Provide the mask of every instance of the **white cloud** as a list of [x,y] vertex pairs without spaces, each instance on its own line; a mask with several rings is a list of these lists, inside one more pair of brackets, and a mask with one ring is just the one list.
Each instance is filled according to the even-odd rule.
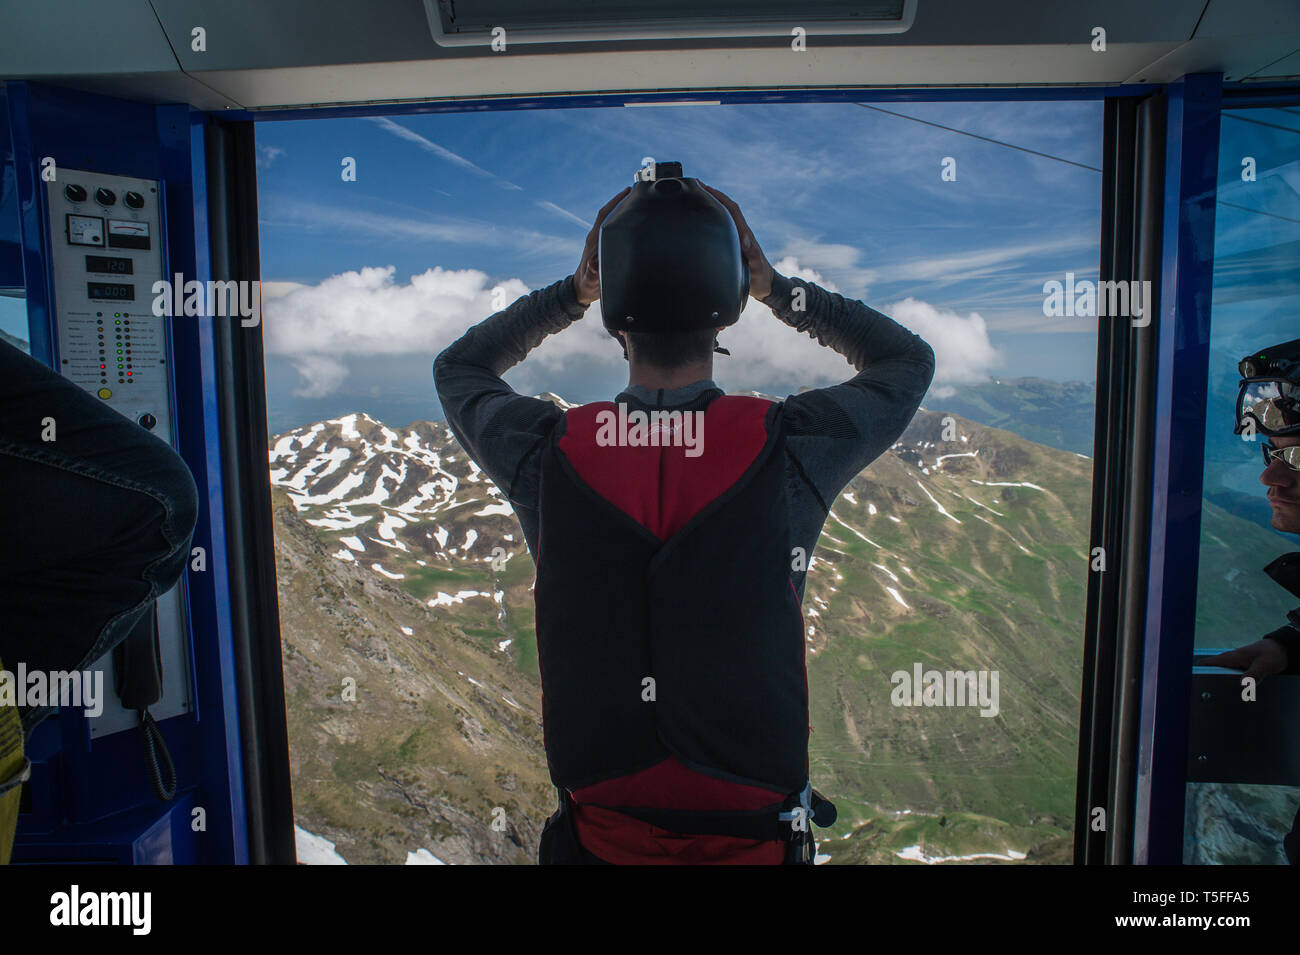
[[[497,311],[502,299],[493,302],[493,289],[500,285],[506,306],[532,290],[516,277],[494,284],[482,270],[432,268],[399,284],[394,267],[369,267],[332,276],[314,286],[282,285],[282,294],[264,302],[264,332],[267,352],[287,359],[303,379],[296,395],[318,399],[334,391],[347,377],[350,357],[427,355],[429,360],[473,325]],[[777,320],[767,307],[750,298],[738,324],[720,334],[732,357],[718,356],[714,375],[727,390],[766,388],[792,393],[805,386],[817,387],[846,380],[855,372],[842,356]],[[936,388],[983,379],[1000,358],[989,341],[987,323],[977,311],[963,316],[910,297],[879,309],[929,341],[937,354]],[[620,350],[603,327],[598,301],[580,322],[548,338],[528,356],[519,385],[552,382],[530,390],[569,390],[555,375],[576,369],[625,368]],[[840,292],[836,284],[789,255],[773,264],[779,273],[811,281],[830,292]]]
[[[353,357],[427,353],[431,357],[473,325],[494,312],[493,284],[485,272],[470,269],[454,271],[435,267],[400,284],[394,280],[395,267],[368,267],[329,277],[317,285],[296,287],[264,304],[264,333],[267,352],[287,357],[305,381],[297,394],[303,397],[321,397],[333,391],[347,375],[346,359]],[[500,283],[507,304],[530,291],[518,278]]]
[[283,148],[272,146],[265,144],[258,144],[257,149],[256,166],[260,168],[269,168],[277,158],[285,152]]
[[259,285],[263,303],[283,296],[294,290],[305,287],[303,283],[287,281],[262,281]]
[[294,355],[289,361],[303,379],[303,384],[293,391],[293,395],[304,398],[319,398],[329,394],[336,389],[347,376],[347,368],[340,360],[326,355]]
[[[719,357],[715,366],[728,388],[745,389],[763,382],[792,391],[804,386],[817,387],[846,380],[855,372],[842,356],[776,319],[767,307],[751,299],[742,315],[740,323],[720,336],[723,345],[732,351],[732,358]],[[965,316],[910,297],[898,302],[878,306],[878,310],[924,338],[936,352],[935,386],[942,389],[956,384],[984,380],[1001,358],[989,339],[987,323],[979,313],[972,312]],[[812,268],[800,266],[792,256],[773,263],[775,269],[786,276],[804,278],[831,292],[840,292],[837,286]]]
[[[886,314],[926,340],[935,351],[936,359],[935,385],[940,387],[984,380],[1001,357],[990,341],[986,322],[978,312],[970,312],[964,317],[953,311],[939,308],[909,296],[882,309]],[[935,394],[940,397],[945,396],[936,389]]]
[[[785,255],[781,262],[800,261],[810,263],[816,268],[832,272],[844,280],[857,296],[866,297],[869,293],[869,287],[881,275],[877,269],[859,267],[858,262],[862,254],[860,249],[851,245],[822,243],[805,239],[796,239],[785,243],[782,249]],[[779,265],[773,264],[777,271],[790,275]]]

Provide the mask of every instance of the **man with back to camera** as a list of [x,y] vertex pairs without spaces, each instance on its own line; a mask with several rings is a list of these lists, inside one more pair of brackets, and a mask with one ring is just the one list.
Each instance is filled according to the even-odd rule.
[[[811,864],[815,852],[808,820],[829,826],[835,809],[811,790],[808,775],[808,699],[801,606],[806,568],[831,504],[848,482],[890,446],[910,422],[933,377],[934,355],[928,343],[868,306],[774,271],[733,200],[681,172],[680,163],[657,163],[600,209],[575,273],[477,324],[437,357],[433,374],[449,426],[468,454],[510,499],[538,568],[534,592],[547,761],[560,803],[543,830],[539,855],[542,864]],[[711,377],[718,332],[737,321],[750,294],[783,321],[843,355],[859,372],[846,382],[777,401],[724,394]],[[562,410],[550,401],[518,395],[499,378],[545,338],[575,322],[598,297],[606,329],[619,340],[629,364],[629,386],[615,399]]]
[[[1300,535],[1300,339],[1269,347],[1243,359],[1238,365],[1241,376],[1234,420],[1234,433],[1268,437],[1262,445],[1265,468],[1260,476],[1273,512],[1271,522],[1273,529]],[[1244,670],[1243,678],[1254,678],[1257,682],[1276,674],[1300,675],[1300,606],[1287,615],[1288,622],[1254,643],[1201,660],[1201,664]],[[1264,569],[1265,573],[1295,596],[1300,597],[1300,551],[1278,557]],[[1300,864],[1300,810],[1290,831],[1283,839],[1284,852],[1292,865]]]

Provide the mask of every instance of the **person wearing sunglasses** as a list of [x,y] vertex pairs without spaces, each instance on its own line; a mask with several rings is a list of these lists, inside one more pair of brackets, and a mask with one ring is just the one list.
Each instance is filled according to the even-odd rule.
[[[1235,411],[1234,432],[1248,440],[1261,436],[1264,469],[1260,476],[1272,510],[1271,526],[1278,531],[1300,535],[1300,339],[1267,348],[1243,359],[1238,366],[1241,377]],[[1287,614],[1287,623],[1251,644],[1204,659],[1201,664],[1244,670],[1243,676],[1260,681],[1272,675],[1300,675],[1300,607]],[[1265,573],[1295,596],[1300,597],[1300,551],[1283,555],[1264,568]],[[1300,812],[1291,830],[1282,841],[1289,863],[1300,864]]]

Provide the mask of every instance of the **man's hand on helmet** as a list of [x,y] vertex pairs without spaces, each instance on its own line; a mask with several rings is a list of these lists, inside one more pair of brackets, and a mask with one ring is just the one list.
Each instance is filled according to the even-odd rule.
[[701,182],[702,186],[723,204],[733,217],[739,234],[742,252],[746,259],[750,274],[750,296],[760,301],[770,294],[774,270],[762,251],[752,231],[748,226],[737,204],[723,193]]
[[585,307],[600,299],[599,264],[598,257],[600,229],[604,220],[613,209],[630,191],[631,187],[626,187],[601,208],[587,237],[582,257],[573,277],[574,288],[577,301]]

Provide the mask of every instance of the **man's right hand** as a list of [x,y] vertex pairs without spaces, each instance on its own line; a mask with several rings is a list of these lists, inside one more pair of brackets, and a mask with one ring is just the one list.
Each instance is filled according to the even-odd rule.
[[1258,682],[1267,677],[1282,673],[1288,667],[1288,657],[1285,648],[1275,640],[1266,638],[1256,642],[1201,660],[1199,665],[1244,670],[1243,677],[1252,677]]
[[723,193],[701,182],[702,186],[721,202],[733,217],[739,234],[742,253],[745,257],[750,273],[750,295],[760,302],[771,293],[774,270],[762,251],[752,231],[748,226],[737,204]]
[[626,187],[605,204],[599,212],[586,240],[582,257],[573,277],[573,282],[576,300],[583,306],[587,307],[600,298],[601,292],[599,278],[599,261],[598,257],[600,229],[606,217],[613,209],[630,191],[632,187]]

